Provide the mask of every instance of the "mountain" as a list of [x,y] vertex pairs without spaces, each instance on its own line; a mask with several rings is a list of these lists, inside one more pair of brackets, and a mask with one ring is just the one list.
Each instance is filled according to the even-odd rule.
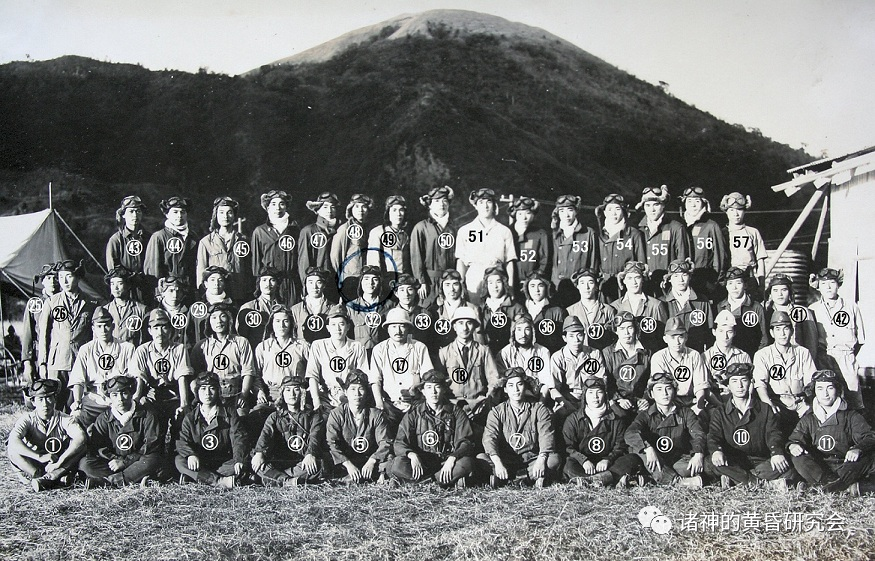
[[[304,221],[312,219],[302,202],[322,190],[334,190],[344,199],[357,192],[371,193],[378,201],[397,191],[414,198],[436,185],[450,184],[462,195],[453,203],[456,214],[470,212],[466,194],[472,188],[491,187],[504,194],[528,194],[548,201],[563,193],[581,193],[587,205],[597,205],[608,192],[621,192],[634,200],[644,186],[666,184],[676,196],[687,186],[701,185],[710,193],[713,206],[731,189],[751,193],[756,209],[786,207],[788,200],[767,188],[784,180],[787,169],[812,160],[808,155],[710,115],[540,29],[473,12],[442,10],[397,18],[350,33],[308,51],[235,77],[206,72],[150,71],[138,65],[106,63],[72,56],[44,62],[16,62],[0,66],[0,211],[19,212],[45,207],[45,183],[53,180],[57,207],[98,256],[113,228],[113,211],[124,194],[140,194],[151,205],[146,227],[157,228],[162,221],[156,201],[178,191],[194,198],[193,225],[201,231],[208,226],[212,198],[221,193],[240,197],[248,231],[263,220],[257,194],[279,187],[295,193],[294,214]],[[758,222],[767,239],[781,237],[793,215]],[[422,215],[416,204],[413,219]]]

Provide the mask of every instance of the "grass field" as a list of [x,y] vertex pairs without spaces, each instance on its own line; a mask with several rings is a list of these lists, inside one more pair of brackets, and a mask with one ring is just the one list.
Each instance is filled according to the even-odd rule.
[[[542,490],[524,488],[443,490],[431,484],[415,487],[316,487],[296,489],[241,488],[226,492],[194,485],[85,491],[83,487],[37,494],[20,484],[5,460],[0,469],[0,559],[104,559],[593,559],[603,560],[712,559],[869,559],[875,557],[875,497],[828,496],[816,491],[783,495],[771,491],[721,490],[688,491],[659,489],[597,490],[558,485]],[[673,529],[664,536],[642,526],[637,517],[640,508],[656,505],[672,522]],[[5,458],[5,441],[14,419],[23,409],[15,405],[0,406],[0,434]]]

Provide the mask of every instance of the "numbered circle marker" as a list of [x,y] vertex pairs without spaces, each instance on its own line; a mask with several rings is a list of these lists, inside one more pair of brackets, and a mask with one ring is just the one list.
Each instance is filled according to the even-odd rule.
[[295,249],[295,239],[291,236],[286,234],[280,237],[277,244],[282,251],[289,252]]
[[239,258],[243,258],[249,255],[251,250],[250,245],[247,241],[243,240],[239,240],[234,244],[232,252]]
[[595,437],[590,439],[588,444],[588,448],[592,453],[599,454],[605,450],[605,441],[600,437]]
[[601,339],[603,336],[605,331],[602,324],[592,324],[587,327],[587,334],[590,339]]
[[733,432],[733,440],[736,445],[741,446],[746,446],[750,441],[750,434],[748,430],[741,428],[738,429]]
[[435,322],[435,331],[440,335],[447,335],[451,328],[449,319],[445,319],[441,318]]
[[520,450],[526,445],[527,439],[522,433],[516,432],[510,436],[509,442],[511,446],[514,450]]
[[791,309],[790,316],[792,321],[796,323],[807,321],[808,317],[808,309],[802,306],[795,306]]
[[490,321],[493,327],[499,329],[503,328],[507,323],[507,315],[503,312],[495,312],[491,317]]
[[116,445],[117,449],[122,451],[126,451],[130,450],[133,446],[133,439],[130,434],[124,433],[118,435],[116,439]]
[[60,452],[62,448],[62,442],[59,438],[55,437],[49,437],[45,442],[44,448],[48,453],[52,454],[56,454]]
[[584,372],[590,375],[593,375],[597,373],[600,367],[599,362],[592,358],[587,358],[583,364],[583,368]]
[[725,370],[727,363],[727,358],[722,354],[718,353],[711,357],[710,362],[712,369],[717,370]]
[[839,327],[847,327],[850,322],[850,317],[849,312],[842,310],[836,312],[833,316],[832,320],[835,325]]
[[437,433],[433,430],[429,430],[422,434],[422,440],[423,444],[427,447],[434,447],[438,445],[439,441],[439,437]]
[[464,368],[459,367],[453,370],[451,377],[453,381],[459,384],[463,384],[467,382],[469,375],[468,371]]
[[132,316],[126,319],[126,324],[129,331],[139,331],[142,327],[143,323],[143,319],[139,316]]
[[378,312],[373,311],[367,313],[365,319],[366,325],[370,328],[374,329],[379,327],[382,322],[382,318]]
[[553,334],[556,330],[556,326],[554,321],[549,319],[544,319],[539,322],[538,327],[540,333],[545,336],[549,336]]
[[304,448],[306,443],[302,437],[298,435],[292,435],[287,441],[287,445],[289,449],[294,452],[301,452]]
[[347,362],[345,358],[337,356],[331,358],[329,362],[329,366],[332,371],[336,373],[343,371],[346,367]]
[[452,233],[445,233],[439,235],[438,239],[438,243],[439,247],[445,250],[452,248],[455,244],[455,239]]
[[537,373],[541,371],[544,366],[544,362],[542,358],[538,356],[532,356],[528,361],[528,367],[530,371]]
[[431,325],[431,319],[429,315],[425,313],[418,313],[414,318],[413,322],[415,327],[420,330],[427,330]]
[[187,326],[187,316],[182,313],[175,313],[171,318],[171,325],[176,329],[181,329]]
[[285,368],[289,367],[292,363],[292,358],[291,354],[287,351],[280,351],[275,357],[275,362],[277,366],[281,368]]
[[310,241],[311,246],[315,249],[321,249],[327,245],[327,237],[323,232],[318,232],[311,235]]
[[817,447],[821,450],[827,452],[831,452],[835,448],[836,444],[835,438],[829,435],[825,434],[818,439],[817,443]]
[[223,354],[218,354],[213,359],[213,367],[218,370],[227,370],[230,366],[230,361],[229,357]]
[[43,302],[39,297],[33,297],[28,300],[27,305],[27,310],[32,314],[38,314],[42,312],[43,306]]
[[397,374],[401,374],[407,372],[408,367],[408,363],[407,359],[402,357],[397,357],[392,362],[392,367],[393,371]]
[[321,331],[324,327],[324,322],[323,318],[319,315],[312,315],[307,318],[306,323],[307,327],[310,331],[315,332]]
[[60,307],[62,308],[54,308],[52,311],[52,316],[55,321],[62,322],[69,318],[69,313],[66,308]]
[[178,237],[174,237],[167,240],[166,247],[168,252],[175,255],[181,253],[184,248],[184,243],[182,239]]
[[688,366],[681,365],[676,368],[674,372],[675,377],[677,381],[681,382],[685,382],[689,380],[691,376],[691,371]]
[[131,256],[139,256],[143,251],[143,243],[139,240],[128,240],[125,246],[126,253]]
[[352,240],[357,240],[361,239],[364,233],[362,226],[358,224],[353,224],[348,228],[347,233],[348,237]]
[[251,310],[246,313],[244,321],[247,326],[251,328],[256,328],[261,325],[262,321],[262,317],[261,313],[255,310]]
[[360,436],[352,439],[352,447],[355,452],[362,454],[368,451],[369,447],[369,443],[368,439]]
[[751,328],[756,326],[759,322],[759,317],[757,313],[753,311],[746,311],[742,316],[742,322],[746,327]]
[[673,441],[670,437],[662,436],[657,439],[656,443],[656,447],[659,452],[666,453],[672,450],[674,445]]
[[655,332],[657,328],[657,321],[652,317],[648,316],[641,319],[639,325],[642,332],[650,334]]
[[212,451],[218,448],[219,443],[219,439],[216,434],[211,433],[207,433],[202,436],[201,441],[201,445],[205,450]]
[[100,369],[107,371],[110,370],[114,367],[115,363],[115,356],[108,354],[103,354],[98,357],[97,363]]
[[384,232],[381,236],[380,240],[383,247],[390,248],[394,248],[397,243],[397,235],[392,232]]
[[693,310],[690,315],[690,320],[692,325],[699,326],[704,325],[706,318],[705,312],[701,310]]
[[778,364],[770,366],[769,371],[769,377],[773,380],[784,380],[786,373],[784,365],[776,365]]
[[622,381],[626,382],[630,382],[635,379],[636,372],[634,367],[630,365],[625,365],[620,368],[619,373],[619,377]]
[[169,360],[170,359],[162,358],[155,361],[154,366],[155,370],[158,374],[162,376],[166,376],[170,373],[171,369],[171,364]]
[[199,301],[192,304],[190,310],[192,316],[198,319],[206,318],[208,308],[205,302]]

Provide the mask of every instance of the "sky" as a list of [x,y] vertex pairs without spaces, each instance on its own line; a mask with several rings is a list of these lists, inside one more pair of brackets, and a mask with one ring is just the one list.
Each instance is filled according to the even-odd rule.
[[72,54],[113,62],[139,63],[148,68],[238,74],[300,52],[352,30],[375,24],[404,13],[416,13],[433,9],[462,9],[484,12],[544,29],[650,83],[665,82],[673,95],[728,122],[759,129],[765,136],[807,151],[814,156],[837,156],[875,145],[875,116],[870,99],[875,89],[875,0],[673,0],[616,0],[612,1],[568,0],[150,0],[7,0],[0,2],[0,63],[24,59],[44,60]]

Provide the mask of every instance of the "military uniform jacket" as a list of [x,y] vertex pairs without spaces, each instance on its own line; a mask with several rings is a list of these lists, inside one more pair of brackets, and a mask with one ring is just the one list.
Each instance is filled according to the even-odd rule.
[[[565,345],[562,336],[562,325],[564,320],[568,314],[565,309],[557,306],[553,306],[548,303],[533,319],[534,323],[534,328],[537,332],[538,340],[553,353]],[[549,332],[551,324],[553,331]],[[545,324],[541,323],[546,320]],[[509,336],[513,335],[508,332]]]
[[670,292],[664,297],[668,310],[668,317],[681,317],[688,334],[687,346],[701,352],[713,343],[713,335],[711,331],[713,327],[714,317],[712,305],[709,301],[700,299],[691,287],[688,301],[681,307],[674,294]]
[[[510,327],[515,316],[526,312],[525,307],[519,303],[515,302],[507,295],[504,300],[497,310],[493,311],[485,302],[479,306],[478,311],[480,317],[482,321],[482,325],[481,329],[485,334],[489,343],[489,348],[495,351],[499,350],[510,340]],[[561,331],[561,322],[558,329]]]
[[690,238],[687,231],[681,223],[675,220],[670,220],[664,214],[655,233],[651,233],[647,225],[647,216],[643,217],[639,223],[639,228],[645,240],[645,249],[647,256],[647,263],[651,271],[666,271],[671,260],[684,259],[691,256]]
[[673,464],[685,454],[706,452],[706,435],[697,417],[690,408],[675,404],[669,414],[664,416],[655,403],[645,411],[640,411],[625,433],[625,441],[633,453],[642,453],[647,446],[653,447],[658,453],[659,458]]
[[821,423],[811,409],[800,419],[796,427],[788,439],[788,443],[796,443],[803,447],[807,453],[828,459],[843,460],[847,452],[852,448],[856,448],[865,453],[875,452],[875,433],[862,414],[855,410],[841,409]]
[[209,424],[201,413],[200,406],[196,405],[186,413],[181,426],[179,437],[176,444],[178,455],[184,458],[194,455],[203,460],[209,460],[213,462],[223,463],[233,458],[238,463],[244,463],[249,455],[244,429],[234,408],[219,406],[216,416]]
[[[736,317],[735,336],[733,341],[734,345],[752,356],[759,350],[769,345],[769,338],[765,318],[765,310],[761,304],[752,300],[749,295],[745,295],[742,305],[734,310],[730,310],[729,300],[724,300],[716,306],[715,315],[724,310],[730,311]],[[745,321],[755,316],[756,323],[750,325]]]
[[[616,342],[616,337],[610,327],[611,321],[616,315],[615,307],[599,302],[593,314],[589,314],[582,304],[579,301],[566,308],[568,317],[572,315],[578,317],[586,330],[586,344],[594,348],[601,350]],[[591,325],[599,325],[600,328],[589,329]],[[556,327],[561,338],[561,325]]]
[[454,236],[456,228],[452,220],[448,221],[446,228],[443,228],[430,216],[415,225],[411,233],[410,248],[412,273],[423,284],[437,284],[440,275],[445,269],[455,268],[455,243],[446,248],[440,247],[439,242],[441,234],[448,233]]
[[510,401],[506,400],[489,411],[482,441],[485,452],[490,455],[497,455],[504,459],[514,455],[526,463],[540,455],[555,452],[555,436],[549,411],[539,402],[523,402],[519,411],[515,410]]
[[718,224],[713,220],[707,217],[708,213],[704,213],[697,221],[687,227],[692,243],[692,259],[696,269],[710,269],[716,272],[718,277],[722,277],[725,272],[729,267],[729,252],[723,232]]
[[454,341],[439,351],[439,360],[450,377],[450,389],[458,399],[471,399],[485,396],[498,384],[499,374],[496,363],[488,347],[476,342],[469,343],[470,349],[467,363],[463,362],[458,342]]
[[268,462],[290,463],[295,464],[301,461],[305,455],[310,454],[318,458],[322,456],[323,450],[322,443],[325,439],[325,421],[320,413],[306,410],[293,412],[283,408],[275,411],[269,416],[262,430],[255,448],[255,452],[264,454]]
[[386,460],[393,446],[387,434],[387,424],[381,410],[374,408],[364,408],[362,412],[363,416],[361,424],[356,424],[348,404],[345,403],[331,411],[327,424],[327,440],[333,461],[337,465],[354,458],[363,460],[372,459],[379,463]]
[[[146,275],[159,279],[172,275],[181,278],[192,290],[196,285],[196,261],[198,237],[191,229],[184,239],[176,232],[165,227],[152,234],[147,247],[143,270]],[[177,254],[169,251],[167,245],[173,237],[182,240],[182,248]]]
[[461,407],[448,403],[440,405],[437,411],[433,411],[428,404],[423,402],[413,406],[401,420],[394,445],[395,456],[406,456],[411,452],[417,453],[424,462],[445,461],[450,455],[457,458],[474,455],[473,431],[469,419]]
[[55,438],[60,442],[60,446],[57,450],[53,448],[53,453],[62,454],[69,446],[71,442],[70,434],[79,434],[85,440],[85,432],[76,419],[57,410],[45,424],[38,418],[35,411],[29,411],[17,419],[9,435],[9,440],[16,438],[40,454],[48,453],[46,442],[51,438]]
[[145,257],[146,240],[143,230],[131,231],[123,227],[111,236],[106,247],[106,260],[107,270],[111,270],[120,265],[135,273],[142,273]]
[[522,281],[532,272],[536,271],[546,276],[548,268],[552,260],[550,239],[543,229],[528,230],[519,236],[514,228],[510,228],[515,235],[516,250],[520,258],[517,262],[517,280]]
[[785,443],[780,431],[777,418],[769,407],[751,394],[751,402],[745,414],[740,416],[731,396],[726,398],[722,405],[711,409],[710,425],[707,438],[708,448],[711,453],[722,450],[727,456],[738,455],[760,458],[783,454]]
[[[305,285],[307,269],[311,267],[319,267],[331,273],[337,272],[333,269],[329,256],[333,238],[338,228],[330,226],[324,218],[317,216],[316,222],[308,225],[301,229],[297,246],[298,252],[298,270],[301,286]],[[314,247],[312,243],[312,235],[322,233],[325,237],[325,244],[319,247]],[[259,271],[253,271],[256,276]],[[269,225],[263,226],[270,229]]]
[[608,395],[614,395],[618,397],[633,400],[645,397],[647,383],[650,372],[650,366],[651,352],[638,342],[634,353],[630,358],[620,346],[619,343],[602,351],[606,371],[608,375]]
[[575,458],[581,465],[588,460],[594,464],[605,459],[612,463],[627,453],[628,449],[624,438],[625,422],[620,418],[609,407],[597,426],[593,428],[592,423],[585,413],[585,408],[581,407],[570,415],[566,420],[563,429],[563,435],[568,458]]
[[69,371],[72,367],[75,356],[81,345],[92,339],[91,318],[97,306],[95,302],[85,299],[81,292],[71,293],[68,300],[67,293],[60,292],[50,297],[44,304],[40,320],[40,327],[38,343],[39,353],[39,363],[46,363],[48,370]]
[[[252,235],[251,251],[252,273],[256,279],[264,268],[271,268],[280,273],[279,294],[290,304],[297,301],[298,293],[298,276],[295,271],[299,264],[298,252],[302,250],[296,240],[299,236],[299,231],[296,223],[291,218],[284,232],[279,232],[269,223],[262,224],[255,228]],[[309,238],[306,243],[310,247]]]
[[200,240],[197,247],[196,270],[196,282],[198,286],[202,286],[202,275],[206,268],[212,266],[224,267],[229,273],[225,285],[228,296],[237,304],[247,298],[252,292],[250,270],[251,247],[245,236],[235,231],[228,243],[216,231],[212,231]]
[[644,236],[640,231],[627,224],[623,230],[609,237],[603,229],[599,236],[599,244],[598,251],[601,261],[600,270],[605,278],[615,275],[623,270],[626,263],[632,261],[647,262],[647,257]]
[[561,280],[571,278],[577,271],[587,269],[598,270],[600,266],[599,255],[599,246],[595,232],[592,228],[582,226],[578,221],[570,237],[566,237],[560,228],[553,230],[553,243],[554,251],[551,278],[554,286],[558,286]]
[[[340,225],[332,239],[330,253],[331,269],[344,279],[348,277],[358,277],[361,273],[361,269],[366,263],[367,235],[363,224],[353,218],[349,218],[346,222]],[[349,235],[352,225],[360,226],[362,234],[360,238],[354,239]]]
[[[49,297],[43,292],[33,300],[29,300],[24,312],[22,323],[22,332],[21,336],[22,346],[22,360],[36,361],[38,358],[38,344],[40,320],[41,314]],[[30,305],[31,301],[35,302],[39,300],[38,305]]]
[[237,334],[247,339],[253,349],[264,339],[266,330],[272,332],[272,327],[267,325],[270,315],[270,308],[278,302],[275,300],[268,301],[260,297],[242,304],[237,314],[235,322],[235,329]]
[[[329,334],[326,327],[328,323],[327,313],[330,307],[336,303],[324,297],[320,309],[310,309],[305,297],[301,302],[294,304],[291,309],[292,316],[294,321],[297,337],[303,339],[309,343],[319,339],[328,338]],[[321,319],[321,329],[315,330],[312,327],[320,327],[319,322],[314,319],[312,323],[308,323],[310,316],[319,316]],[[264,322],[266,322],[268,317],[266,314]]]
[[153,412],[148,408],[137,405],[134,414],[126,424],[122,425],[113,415],[112,409],[105,410],[95,421],[90,430],[89,445],[89,455],[97,455],[107,460],[122,459],[126,468],[139,460],[144,456],[163,453],[164,440],[159,428],[159,424]]
[[147,327],[146,316],[147,310],[144,304],[131,300],[126,301],[120,305],[117,301],[113,300],[102,307],[110,314],[114,321],[115,327],[114,326],[113,336],[116,340],[129,342],[136,346],[140,345],[149,338]]

